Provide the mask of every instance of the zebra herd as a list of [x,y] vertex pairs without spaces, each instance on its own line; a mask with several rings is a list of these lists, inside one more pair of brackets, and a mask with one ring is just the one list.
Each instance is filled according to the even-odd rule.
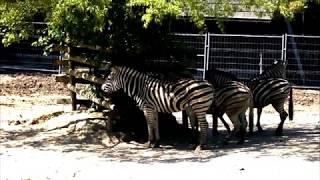
[[[257,126],[258,130],[262,131],[260,124],[260,118],[263,107],[271,104],[280,115],[281,121],[276,131],[276,135],[282,135],[283,124],[288,115],[284,108],[284,103],[289,95],[289,119],[291,120],[293,116],[292,95],[292,89],[290,83],[284,78],[285,72],[285,64],[281,61],[276,61],[275,65],[269,68],[260,75],[251,79],[247,82],[241,82],[232,74],[214,69],[207,72],[205,80],[185,79],[180,79],[176,81],[165,81],[155,77],[124,66],[111,66],[110,72],[101,88],[107,95],[121,89],[129,96],[134,99],[144,114],[147,122],[149,147],[159,147],[160,141],[158,122],[158,112],[163,112],[170,113],[185,110],[194,128],[198,129],[198,124],[200,127],[200,141],[199,148],[204,149],[208,148],[207,143],[208,123],[206,120],[206,113],[211,113],[213,116],[213,133],[217,133],[217,118],[219,117],[227,129],[229,136],[232,132],[239,134],[240,139],[238,143],[240,144],[244,142],[247,125],[247,121],[245,113],[249,107],[249,132],[253,132],[253,108],[257,108],[258,115]],[[235,128],[232,131],[222,116],[225,112]]]

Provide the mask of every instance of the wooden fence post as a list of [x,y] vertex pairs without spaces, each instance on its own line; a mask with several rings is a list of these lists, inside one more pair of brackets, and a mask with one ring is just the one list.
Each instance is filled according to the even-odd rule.
[[[76,109],[76,102],[77,104],[76,100],[77,102],[76,97],[76,93],[74,91],[70,91],[71,99],[72,110],[75,111]],[[76,82],[75,84],[75,78],[74,76],[70,74],[69,77],[70,82],[69,83],[73,86],[75,86]],[[73,61],[70,60],[68,61],[69,69],[74,70],[74,65]],[[68,47],[67,50],[68,56],[68,60],[70,57],[70,47]]]

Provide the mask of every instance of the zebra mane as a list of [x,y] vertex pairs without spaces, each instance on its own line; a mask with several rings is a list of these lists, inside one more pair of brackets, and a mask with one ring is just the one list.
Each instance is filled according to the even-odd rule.
[[263,74],[256,75],[256,77],[251,78],[250,81],[257,81],[269,78],[285,78],[285,74],[286,64],[281,60],[275,60],[275,63],[270,66],[267,67],[262,73]]
[[150,80],[154,80],[162,82],[165,82],[169,83],[171,81],[165,81],[157,77],[157,75],[156,75],[157,73],[151,73],[143,72],[131,67],[123,66],[116,66],[121,69],[123,70],[121,71],[128,71],[128,70],[137,72],[139,74],[143,75],[146,79]]
[[227,78],[231,80],[235,80],[235,81],[239,79],[233,74],[229,72],[224,71],[216,69],[211,69],[206,72],[206,77],[209,76],[207,77],[214,76],[221,76]]

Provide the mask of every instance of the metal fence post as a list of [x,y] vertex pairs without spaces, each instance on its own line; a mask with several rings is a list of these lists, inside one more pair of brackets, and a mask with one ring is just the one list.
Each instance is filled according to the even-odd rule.
[[207,45],[208,37],[208,33],[206,33],[204,40],[204,47],[203,62],[203,70],[202,79],[205,79],[206,69],[207,65],[206,62],[207,64],[206,58],[207,60],[207,50],[208,52]]
[[282,38],[283,38],[283,47],[282,52],[283,56],[282,54],[283,58],[282,56],[283,59],[282,60],[287,64],[288,64],[287,59],[287,43],[288,45],[287,38],[287,34],[285,33]]
[[260,51],[259,58],[260,58],[259,67],[260,71],[259,69],[259,72],[261,75],[263,71],[263,63],[262,54]]
[[287,58],[287,43],[288,45],[287,38],[287,33],[286,33],[282,36],[283,40],[283,44],[282,55],[283,53],[282,61],[286,64],[285,68],[285,72],[286,72],[284,75],[286,77],[287,77],[287,73],[286,69],[287,68],[286,66],[288,65]]
[[206,65],[205,70],[207,71],[209,66],[209,62],[210,52],[210,33],[208,32],[206,36],[207,36],[207,40],[206,43],[207,41],[206,47],[207,51],[206,49],[206,56],[205,54],[206,60]]

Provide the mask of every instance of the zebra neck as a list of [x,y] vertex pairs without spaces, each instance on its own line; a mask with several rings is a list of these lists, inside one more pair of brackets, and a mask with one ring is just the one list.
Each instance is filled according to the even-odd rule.
[[141,90],[142,92],[145,85],[146,77],[141,73],[136,71],[132,73],[131,74],[131,75],[124,78],[123,79],[123,89],[126,94],[130,97],[137,101],[137,100],[141,99]]

